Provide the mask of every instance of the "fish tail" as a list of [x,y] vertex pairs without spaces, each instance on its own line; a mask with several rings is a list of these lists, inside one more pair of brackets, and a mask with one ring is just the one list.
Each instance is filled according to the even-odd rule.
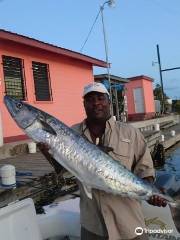
[[180,210],[180,200],[176,200],[176,201],[171,202],[173,201],[169,202],[168,200],[168,203],[171,207],[176,208]]

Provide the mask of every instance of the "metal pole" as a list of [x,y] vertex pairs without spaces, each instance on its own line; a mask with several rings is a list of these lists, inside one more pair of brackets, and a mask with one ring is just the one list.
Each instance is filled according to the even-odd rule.
[[157,49],[157,54],[158,58],[159,72],[160,76],[161,88],[162,104],[162,111],[161,109],[162,113],[164,113],[165,107],[164,91],[163,82],[162,75],[161,62],[160,58],[159,45],[158,44],[156,45]]
[[111,114],[112,116],[114,115],[113,110],[112,94],[111,82],[110,75],[110,67],[108,53],[108,45],[107,40],[105,27],[104,20],[103,12],[104,8],[104,5],[110,1],[108,1],[104,3],[100,8],[102,22],[103,30],[104,43],[105,49],[106,58],[107,68],[107,72],[109,85],[110,101],[111,102],[110,105]]
[[119,122],[120,119],[119,112],[119,104],[118,99],[117,90],[115,87],[114,91],[116,104],[116,118]]
[[174,67],[176,68],[163,69],[162,68],[161,72],[165,71],[169,71],[176,70],[180,69],[180,67]]

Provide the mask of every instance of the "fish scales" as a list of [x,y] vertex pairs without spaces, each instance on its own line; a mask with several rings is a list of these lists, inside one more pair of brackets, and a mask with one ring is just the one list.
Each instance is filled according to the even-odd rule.
[[[49,137],[49,133],[47,133],[47,144],[52,148],[52,153],[56,159],[59,158],[59,161],[66,160],[63,162],[63,166],[73,173],[80,181],[95,188],[99,188],[104,191],[113,193],[118,194],[128,195],[133,190],[134,197],[138,197],[137,193],[139,193],[141,187],[139,185],[136,177],[130,172],[128,170],[124,171],[126,169],[118,163],[115,164],[114,160],[108,155],[101,151],[94,145],[88,142],[82,137],[74,133],[73,130],[69,129],[65,126],[58,128],[56,123],[49,122],[54,129],[57,129],[57,137]],[[71,164],[73,163],[74,168],[72,170]],[[58,138],[59,135],[62,138]]]
[[[97,187],[97,183],[99,182],[99,188],[106,191],[110,191],[111,187],[115,191],[119,185],[118,176],[120,174],[116,174],[116,167],[114,170],[112,163],[113,160],[107,155],[98,149],[93,145],[89,143],[83,138],[73,132],[73,131],[63,124],[59,125],[59,121],[49,121],[49,119],[46,119],[47,123],[48,123],[56,130],[57,136],[52,135],[42,130],[36,121],[28,127],[26,129],[30,136],[37,141],[43,141],[50,146],[53,154],[55,158],[59,160],[63,166],[73,173],[80,181],[85,182],[93,186]],[[123,181],[123,174],[122,173],[121,188],[124,182],[127,183],[126,179]],[[102,186],[105,181],[105,185],[109,186]],[[74,166],[72,170],[71,164]],[[121,189],[125,192],[124,188]]]

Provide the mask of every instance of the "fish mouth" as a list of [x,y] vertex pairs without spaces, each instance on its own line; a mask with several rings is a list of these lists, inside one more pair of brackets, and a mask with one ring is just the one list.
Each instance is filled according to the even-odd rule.
[[15,99],[7,95],[5,95],[4,98],[4,102],[8,110],[12,117],[15,117],[17,113],[17,105],[22,103],[20,101],[20,100]]
[[11,97],[7,95],[5,96],[4,97],[4,104],[6,105],[7,109],[12,117],[16,122],[19,127],[25,129],[33,123],[36,119],[38,115],[38,112],[31,107],[31,106],[27,104],[22,102],[22,101]]

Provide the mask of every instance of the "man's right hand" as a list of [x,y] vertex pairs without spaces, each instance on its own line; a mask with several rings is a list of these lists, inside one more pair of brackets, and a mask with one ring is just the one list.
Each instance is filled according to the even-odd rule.
[[40,142],[41,143],[37,143],[37,146],[39,149],[44,155],[48,155],[49,153],[49,149],[48,145],[45,144]]
[[49,154],[49,149],[50,149],[48,145],[40,142],[40,143],[37,144],[37,146],[41,152],[53,167],[54,168],[56,173],[58,174],[64,169],[52,156],[50,152]]

